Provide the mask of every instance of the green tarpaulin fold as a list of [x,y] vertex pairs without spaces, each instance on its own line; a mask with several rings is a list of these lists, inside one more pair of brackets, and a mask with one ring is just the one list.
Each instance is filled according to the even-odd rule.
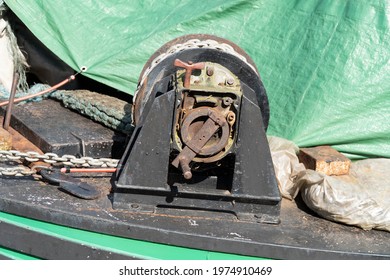
[[229,39],[243,48],[254,60],[260,72],[269,97],[271,116],[268,134],[290,139],[300,146],[332,145],[339,150],[351,156],[370,157],[390,157],[390,36],[389,31],[390,5],[387,0],[369,0],[365,1],[345,0],[296,0],[292,1],[270,0],[159,1],[155,0],[91,0],[77,1],[55,0],[5,0],[14,12],[45,45],[75,70],[87,65],[86,76],[128,93],[133,94],[142,67],[152,53],[166,42],[181,35],[193,33],[208,33]]

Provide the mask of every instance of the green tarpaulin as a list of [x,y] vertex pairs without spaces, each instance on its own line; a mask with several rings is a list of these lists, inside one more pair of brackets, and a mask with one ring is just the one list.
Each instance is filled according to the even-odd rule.
[[134,90],[142,67],[152,53],[167,41],[182,35],[192,33],[209,33],[231,40],[248,52],[257,65],[269,97],[271,116],[268,134],[290,139],[300,146],[332,145],[339,150],[353,156],[390,157],[390,36],[389,32],[390,4],[388,0],[369,0],[365,1],[347,0],[225,0],[203,1],[188,0],[168,1],[146,0],[88,0],[78,1],[56,0],[5,0],[7,4],[39,39],[64,61],[76,70],[83,66],[88,66],[86,76],[131,94]]

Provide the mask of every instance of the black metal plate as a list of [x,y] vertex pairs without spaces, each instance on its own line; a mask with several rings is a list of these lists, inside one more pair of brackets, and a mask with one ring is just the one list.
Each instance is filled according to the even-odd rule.
[[82,141],[84,142],[85,156],[96,157],[112,157],[119,158],[123,152],[126,139],[124,135],[113,131],[64,107],[58,102],[51,100],[43,100],[43,101],[19,105],[14,107],[11,122],[11,126],[18,131],[29,140],[45,152],[53,152],[61,155],[65,154],[78,155],[83,155]]

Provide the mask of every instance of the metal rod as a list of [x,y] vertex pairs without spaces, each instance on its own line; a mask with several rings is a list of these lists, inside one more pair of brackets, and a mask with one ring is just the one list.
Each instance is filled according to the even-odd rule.
[[17,86],[17,85],[19,81],[19,74],[15,72],[13,77],[14,77],[12,85],[8,103],[4,120],[3,124],[3,128],[8,131],[9,130],[10,122],[12,114],[12,111],[14,103]]
[[[47,89],[37,93],[22,97],[18,98],[14,100],[14,103],[30,99],[44,94],[55,90],[60,87],[66,84],[71,81],[75,80],[76,73],[75,75],[72,75],[68,78],[57,84]],[[3,101],[5,102],[0,102],[0,107],[8,104],[10,102],[8,101]]]
[[69,168],[63,167],[65,168],[61,168],[60,171],[62,173],[112,173],[116,172],[117,168]]

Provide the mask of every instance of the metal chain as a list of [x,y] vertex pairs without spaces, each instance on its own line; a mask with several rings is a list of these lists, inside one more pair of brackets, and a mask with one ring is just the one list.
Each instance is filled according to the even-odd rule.
[[54,153],[49,153],[41,154],[32,151],[28,152],[22,152],[14,150],[4,151],[6,150],[0,150],[0,159],[6,159],[15,161],[18,160],[26,160],[29,162],[34,162],[41,161],[52,164],[58,164],[66,166],[75,167],[109,167],[113,168],[117,167],[119,161],[118,159],[104,158],[100,158],[96,159],[91,157],[82,157],[78,158],[73,155],[67,155],[59,156]]
[[224,43],[220,43],[214,40],[209,39],[202,41],[198,39],[193,39],[181,44],[175,45],[168,49],[168,51],[160,55],[154,59],[150,65],[145,71],[139,84],[134,94],[134,101],[139,91],[142,86],[146,79],[146,78],[150,73],[159,63],[167,58],[167,57],[184,50],[191,49],[201,48],[208,49],[215,49],[230,54],[239,58],[249,66],[257,73],[257,72],[254,66],[248,62],[246,58],[242,55],[236,52],[233,47],[228,44]]
[[0,167],[0,175],[3,176],[30,176],[36,173],[36,170],[30,169],[26,167],[18,166],[17,167],[13,167],[7,168]]

